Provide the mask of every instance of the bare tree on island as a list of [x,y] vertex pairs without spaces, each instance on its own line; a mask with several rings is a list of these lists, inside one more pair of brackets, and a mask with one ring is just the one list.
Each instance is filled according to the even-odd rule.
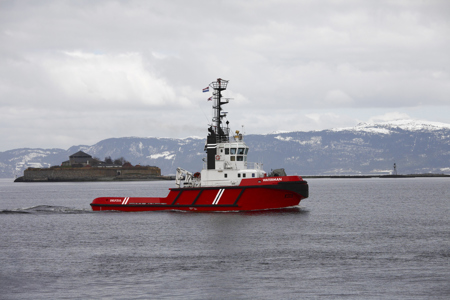
[[115,159],[114,162],[115,165],[124,165],[126,163],[130,163],[123,157],[122,157]]

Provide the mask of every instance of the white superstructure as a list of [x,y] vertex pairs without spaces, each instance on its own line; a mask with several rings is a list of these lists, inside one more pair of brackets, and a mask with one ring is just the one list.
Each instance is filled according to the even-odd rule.
[[204,168],[201,172],[201,186],[226,186],[239,185],[241,180],[245,178],[257,178],[266,176],[266,174],[262,168],[262,164],[258,163],[251,163],[247,161],[247,157],[249,148],[243,140],[243,135],[237,131],[233,142],[216,143],[215,168],[213,169]]

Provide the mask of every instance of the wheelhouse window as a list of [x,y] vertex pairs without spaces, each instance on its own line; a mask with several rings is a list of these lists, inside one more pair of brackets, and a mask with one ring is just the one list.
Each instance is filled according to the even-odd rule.
[[225,148],[225,155],[229,155],[229,148]]
[[237,161],[243,161],[244,160],[244,156],[237,156]]
[[236,148],[230,148],[230,153],[231,155],[235,155],[236,153]]
[[248,153],[249,148],[245,148],[245,155],[249,154]]
[[230,159],[230,161],[235,161],[236,160],[236,156],[231,156]]
[[238,153],[239,155],[243,155],[245,152],[245,148],[238,148]]

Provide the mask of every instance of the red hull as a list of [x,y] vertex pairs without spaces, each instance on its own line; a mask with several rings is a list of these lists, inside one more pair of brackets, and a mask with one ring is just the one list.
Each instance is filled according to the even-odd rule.
[[164,198],[152,197],[106,197],[96,198],[91,204],[92,209],[96,211],[110,210],[125,211],[149,211],[172,210],[197,211],[241,211],[271,209],[283,208],[298,205],[301,200],[308,197],[308,183],[298,176],[285,176],[279,177],[242,179],[240,186],[205,187],[191,188],[178,188],[170,189],[168,196]]

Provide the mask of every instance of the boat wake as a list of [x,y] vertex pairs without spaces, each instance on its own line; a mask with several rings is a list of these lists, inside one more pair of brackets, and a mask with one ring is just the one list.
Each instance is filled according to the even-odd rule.
[[[8,209],[0,210],[0,214],[77,214],[96,213],[89,208],[83,209],[60,206],[40,205],[36,206],[25,208]],[[274,209],[268,209],[252,211],[224,211],[226,212],[213,211],[205,212],[208,213],[225,213],[232,214],[234,213],[251,215],[272,214],[307,214],[308,211],[298,206],[293,206],[293,207]],[[163,212],[172,212],[189,213],[193,212],[200,213],[197,211],[169,210],[171,211],[160,211]],[[119,211],[107,211],[110,212],[121,212]]]
[[8,209],[0,210],[0,214],[77,214],[92,213],[92,210],[88,209],[82,209],[60,206],[39,205],[35,206],[26,208]]
[[293,206],[289,207],[280,208],[272,209],[268,209],[260,210],[250,211],[240,212],[249,215],[273,214],[308,214],[309,212],[308,210],[300,206]]

